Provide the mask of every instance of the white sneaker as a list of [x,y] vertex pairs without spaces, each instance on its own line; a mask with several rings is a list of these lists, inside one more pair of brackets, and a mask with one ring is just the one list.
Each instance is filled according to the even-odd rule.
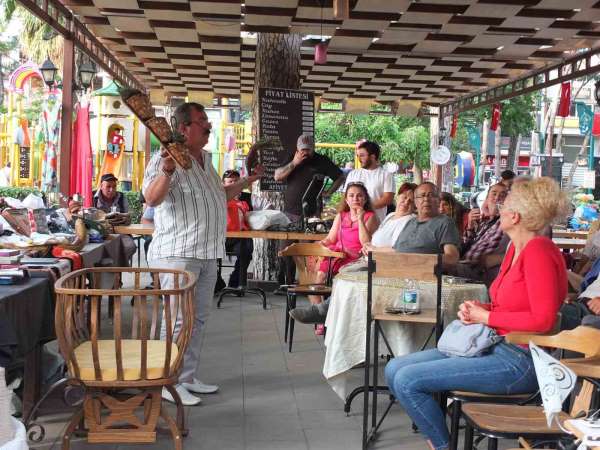
[[[198,405],[202,402],[201,398],[195,396],[190,393],[184,386],[180,385],[176,385],[175,389],[179,395],[184,406],[193,406]],[[163,386],[162,393],[162,398],[172,403],[176,403],[174,399],[170,392],[165,388]]]
[[194,393],[203,394],[210,394],[215,393],[219,390],[219,386],[206,384],[199,380],[194,378],[192,383],[182,383],[186,390]]

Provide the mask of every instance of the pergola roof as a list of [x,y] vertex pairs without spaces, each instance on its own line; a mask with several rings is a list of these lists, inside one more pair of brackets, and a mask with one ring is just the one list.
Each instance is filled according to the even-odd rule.
[[593,48],[600,35],[600,0],[350,0],[350,19],[333,20],[331,0],[326,0],[322,12],[319,0],[62,0],[88,27],[147,88],[163,91],[168,95],[184,96],[198,91],[226,97],[240,97],[253,92],[256,39],[247,34],[260,32],[320,35],[323,12],[323,34],[330,37],[327,65],[314,65],[314,47],[318,39],[304,39],[302,51],[302,88],[313,91],[324,99],[337,100],[352,98],[383,102],[411,100],[431,105],[439,105],[520,76],[570,56],[575,49]]

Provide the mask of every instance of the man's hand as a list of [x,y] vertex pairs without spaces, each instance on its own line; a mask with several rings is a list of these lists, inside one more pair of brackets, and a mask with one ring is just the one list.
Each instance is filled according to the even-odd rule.
[[468,214],[468,228],[473,228],[481,219],[481,212],[479,208],[472,208]]
[[588,301],[587,304],[588,309],[594,313],[596,315],[600,315],[600,297],[594,297]]
[[165,148],[161,148],[161,158],[160,169],[168,174],[172,174],[174,173],[176,169],[176,165],[175,161],[168,153]]
[[308,157],[308,155],[305,151],[296,150],[294,157],[292,161],[294,165],[294,166],[298,166],[302,164]]
[[264,168],[263,166],[259,164],[254,167],[250,175],[248,175],[246,179],[247,179],[249,185],[250,185],[261,178],[264,174]]

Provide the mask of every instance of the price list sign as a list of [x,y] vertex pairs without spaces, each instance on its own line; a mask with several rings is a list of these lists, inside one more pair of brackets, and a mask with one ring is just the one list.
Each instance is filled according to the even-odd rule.
[[314,93],[307,91],[282,89],[276,88],[259,88],[259,121],[260,137],[259,161],[264,167],[265,173],[261,180],[260,189],[264,191],[285,191],[286,182],[278,182],[274,180],[274,173],[277,168],[291,160],[296,150],[297,138],[304,133],[314,135]]

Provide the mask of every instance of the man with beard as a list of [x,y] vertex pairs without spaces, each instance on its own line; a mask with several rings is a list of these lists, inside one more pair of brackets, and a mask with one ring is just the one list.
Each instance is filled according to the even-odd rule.
[[[148,164],[144,178],[143,193],[148,205],[155,208],[154,218],[155,228],[148,255],[149,267],[186,270],[194,273],[197,278],[194,302],[194,322],[191,339],[185,353],[183,366],[176,389],[184,405],[198,405],[202,400],[190,393],[208,394],[218,391],[218,386],[205,384],[197,378],[200,353],[206,320],[209,316],[217,274],[217,259],[224,257],[227,200],[233,198],[262,175],[262,167],[257,166],[253,174],[227,186],[223,186],[220,177],[212,166],[210,153],[204,149],[208,142],[211,126],[203,106],[196,103],[183,103],[174,112],[178,132],[183,135],[191,157],[192,167],[188,170],[179,167],[165,151],[155,155]],[[161,275],[160,280],[162,289],[172,288],[174,281],[172,275]],[[176,316],[175,335],[181,330],[182,317],[173,310],[172,315]],[[163,399],[174,402],[170,393],[163,388]],[[166,335],[163,322],[161,337]]]
[[387,206],[393,203],[395,190],[395,183],[393,175],[384,169],[381,165],[379,160],[381,151],[379,145],[372,141],[363,141],[358,144],[356,151],[356,156],[360,163],[361,167],[353,170],[349,173],[346,180],[346,184],[360,182],[365,186],[369,195],[372,205],[381,224],[385,218],[387,211]]

